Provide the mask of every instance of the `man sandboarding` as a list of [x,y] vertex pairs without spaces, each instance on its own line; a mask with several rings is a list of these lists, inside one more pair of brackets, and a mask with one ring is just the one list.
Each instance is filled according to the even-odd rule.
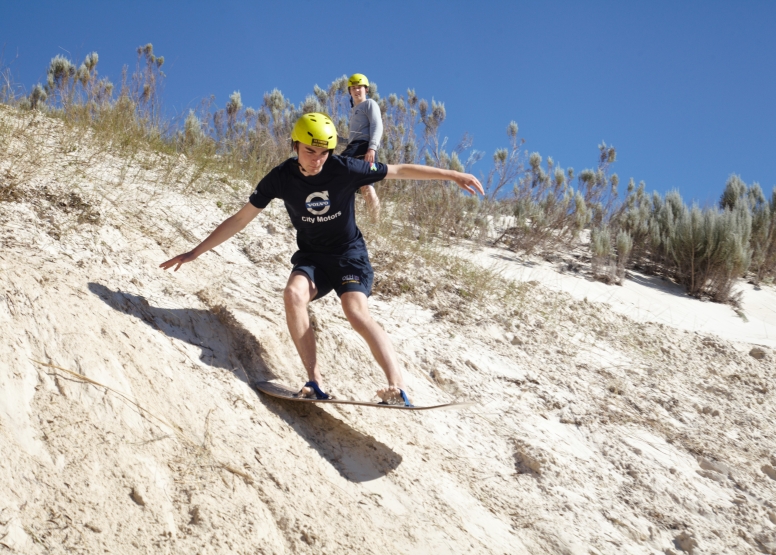
[[377,395],[383,403],[411,405],[392,344],[386,332],[370,315],[367,298],[371,293],[373,274],[364,239],[355,222],[355,193],[361,187],[384,179],[451,180],[470,193],[485,194],[481,184],[474,175],[413,164],[388,165],[332,155],[337,143],[336,128],[328,116],[317,112],[300,116],[291,134],[293,149],[297,155],[274,168],[261,180],[245,205],[238,212],[221,223],[208,237],[192,250],[162,263],[161,268],[178,270],[182,264],[192,261],[242,230],[275,198],[282,199],[297,233],[298,250],[291,258],[293,268],[284,291],[284,299],[288,329],[309,377],[298,395],[305,398],[328,399],[316,355],[316,344],[307,309],[309,303],[334,290],[340,298],[344,314],[352,326],[366,341],[375,359],[386,375],[388,387],[378,390]]

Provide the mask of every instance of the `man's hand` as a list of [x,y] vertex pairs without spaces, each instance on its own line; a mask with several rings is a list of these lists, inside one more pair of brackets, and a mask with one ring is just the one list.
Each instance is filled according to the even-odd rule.
[[364,156],[364,161],[371,164],[375,162],[375,150],[373,149],[368,149],[367,153]]
[[457,175],[452,178],[458,185],[461,188],[472,194],[478,192],[482,195],[484,195],[484,190],[480,182],[474,175],[456,172]]
[[185,263],[190,262],[196,259],[198,256],[193,250],[177,256],[159,265],[159,267],[166,270],[174,266],[176,266],[173,271],[177,271]]

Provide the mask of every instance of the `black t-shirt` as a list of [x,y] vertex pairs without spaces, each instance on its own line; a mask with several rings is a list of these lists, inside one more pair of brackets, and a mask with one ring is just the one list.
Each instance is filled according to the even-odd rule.
[[361,187],[384,179],[387,173],[387,165],[380,163],[371,164],[357,159],[330,155],[319,174],[312,176],[304,176],[299,169],[297,158],[291,158],[274,168],[260,181],[249,200],[252,205],[264,209],[274,197],[282,199],[297,233],[297,243],[300,251],[326,254],[349,255],[365,249],[363,237],[355,222],[355,192]]

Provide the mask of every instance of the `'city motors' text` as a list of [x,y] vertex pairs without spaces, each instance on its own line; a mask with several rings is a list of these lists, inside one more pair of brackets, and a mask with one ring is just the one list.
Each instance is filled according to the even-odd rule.
[[303,222],[309,223],[324,222],[329,221],[338,217],[341,215],[341,210],[336,213],[331,215],[324,216],[310,217],[302,216],[301,218]]

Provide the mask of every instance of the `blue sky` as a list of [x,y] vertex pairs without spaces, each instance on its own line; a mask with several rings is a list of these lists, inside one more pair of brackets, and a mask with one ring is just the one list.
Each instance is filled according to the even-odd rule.
[[759,182],[768,194],[776,183],[776,8],[776,1],[616,1],[382,1],[196,1],[3,1],[0,5],[0,45],[3,63],[27,90],[44,78],[50,58],[60,53],[80,64],[87,52],[99,52],[98,73],[118,83],[123,65],[134,67],[136,46],[151,42],[157,55],[165,56],[165,104],[170,112],[183,112],[213,94],[219,107],[238,89],[246,106],[259,107],[264,93],[276,87],[297,104],[317,85],[324,86],[340,75],[364,72],[384,94],[414,88],[420,97],[444,101],[447,115],[442,131],[454,145],[466,131],[474,136],[474,147],[487,153],[473,173],[487,173],[494,149],[507,145],[506,125],[517,120],[527,151],[553,157],[559,165],[579,170],[595,166],[600,141],[616,146],[619,158],[614,167],[624,186],[630,176],[663,194],[677,188],[687,202],[696,200],[702,205],[716,202],[730,173],[737,173],[748,183]]

